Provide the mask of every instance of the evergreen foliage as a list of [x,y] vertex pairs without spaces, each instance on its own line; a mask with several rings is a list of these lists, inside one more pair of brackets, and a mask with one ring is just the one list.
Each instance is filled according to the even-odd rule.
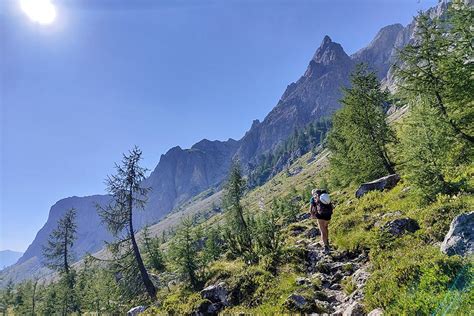
[[225,187],[225,191],[223,199],[223,208],[227,211],[226,226],[224,229],[224,238],[227,246],[231,253],[237,257],[242,256],[244,260],[250,263],[255,261],[257,259],[254,250],[252,231],[251,226],[253,222],[252,218],[246,216],[241,202],[242,197],[246,189],[246,182],[242,175],[242,173],[239,162],[234,161],[231,167],[227,183]]
[[161,271],[165,270],[165,262],[161,248],[161,240],[157,237],[154,238],[149,235],[149,230],[148,226],[143,229],[143,247],[145,251],[146,255],[145,260],[145,264],[151,269],[157,271]]
[[328,147],[331,151],[330,161],[332,174],[339,183],[343,186],[353,183],[360,183],[396,172],[388,150],[389,145],[396,141],[394,132],[386,121],[385,107],[389,99],[389,94],[381,89],[380,84],[375,73],[368,70],[367,66],[359,64],[351,75],[351,88],[345,88],[342,100],[343,107],[333,115],[333,127],[328,136]]
[[73,254],[71,249],[77,236],[76,235],[76,225],[75,221],[76,211],[73,207],[72,209],[68,210],[63,217],[59,219],[56,229],[53,230],[49,237],[47,244],[43,249],[43,255],[46,260],[46,265],[52,269],[60,272],[69,273],[70,269],[70,264],[73,258]]
[[130,296],[136,295],[145,290],[153,301],[156,296],[156,289],[146,269],[136,240],[133,219],[133,215],[134,211],[145,208],[149,188],[142,187],[142,183],[145,178],[146,169],[140,166],[140,162],[142,158],[142,152],[137,146],[130,151],[128,155],[124,154],[121,165],[115,164],[116,174],[109,176],[106,181],[107,189],[112,198],[109,204],[104,207],[97,205],[99,214],[110,231],[118,240],[112,243],[108,244],[108,248],[113,254],[115,258],[113,265],[119,277],[124,293]]
[[318,146],[322,146],[328,132],[331,127],[331,120],[328,118],[322,118],[309,124],[305,127],[300,129],[295,129],[291,136],[275,149],[260,156],[256,165],[250,167],[250,171],[248,179],[248,184],[250,188],[262,185],[274,175],[281,171],[287,166],[303,155],[311,151],[316,153]]
[[170,245],[169,249],[168,256],[172,263],[183,278],[185,280],[189,283],[192,289],[199,289],[202,284],[201,281],[203,265],[204,262],[202,258],[199,254],[199,246],[200,234],[194,229],[194,225],[191,218],[184,218],[181,223],[181,225]]
[[[426,105],[436,110],[440,119],[444,120],[453,133],[459,138],[471,144],[474,142],[474,82],[471,77],[474,70],[473,53],[474,33],[471,28],[474,23],[474,10],[462,1],[453,1],[448,10],[447,14],[439,17],[430,17],[422,12],[416,17],[415,41],[406,46],[400,53],[400,60],[397,66],[396,75],[400,81],[401,94],[408,100],[415,100],[421,97]],[[416,103],[411,104],[416,107]]]

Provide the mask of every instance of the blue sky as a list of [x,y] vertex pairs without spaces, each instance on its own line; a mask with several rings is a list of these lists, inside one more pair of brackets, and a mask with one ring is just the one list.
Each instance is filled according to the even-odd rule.
[[288,84],[298,79],[325,35],[342,44],[348,54],[368,44],[381,27],[395,23],[406,25],[417,11],[434,5],[437,1],[412,0],[308,1],[289,0],[245,1],[71,0],[52,0],[57,10],[57,20],[51,25],[41,25],[32,22],[20,9],[17,0],[2,0],[0,4],[0,134],[1,138],[0,193],[0,248],[24,251],[47,219],[49,208],[58,200],[65,197],[104,193],[103,180],[124,152],[136,144],[144,150],[144,165],[153,170],[162,154],[175,145],[186,148],[203,138],[213,139],[241,138],[254,119],[262,119],[277,102]]

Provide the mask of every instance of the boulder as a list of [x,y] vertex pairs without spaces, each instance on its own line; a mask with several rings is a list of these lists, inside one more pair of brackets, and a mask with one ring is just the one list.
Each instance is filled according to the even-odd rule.
[[127,316],[136,316],[145,311],[147,307],[145,306],[137,306],[132,308],[127,312]]
[[355,301],[347,307],[344,311],[342,315],[345,316],[360,316],[365,315],[364,309],[362,305],[359,302]]
[[225,282],[221,282],[215,285],[211,285],[205,288],[201,291],[201,297],[208,300],[213,303],[218,303],[223,305],[224,306],[229,306],[229,303],[227,298],[228,296],[228,292],[226,288],[225,287]]
[[378,191],[382,191],[386,189],[390,189],[396,186],[400,179],[400,176],[396,174],[392,174],[367,183],[362,184],[358,189],[355,194],[357,198],[359,198],[371,191],[377,190]]
[[472,255],[474,252],[474,211],[469,213],[461,214],[454,218],[454,219],[451,223],[450,228],[444,239],[443,243],[441,245],[441,251],[449,255],[459,255],[463,256]]
[[382,227],[382,231],[387,232],[392,235],[395,236],[400,236],[408,232],[412,233],[420,229],[419,224],[414,219],[408,218],[400,218],[388,222],[384,225]]

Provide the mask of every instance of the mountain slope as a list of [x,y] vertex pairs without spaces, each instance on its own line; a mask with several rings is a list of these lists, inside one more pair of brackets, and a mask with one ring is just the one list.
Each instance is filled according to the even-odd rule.
[[340,88],[349,84],[349,75],[353,67],[354,63],[344,51],[341,45],[332,41],[327,35],[311,60],[303,76],[297,81],[289,85],[276,106],[266,117],[262,123],[256,121],[242,139],[242,144],[236,154],[243,163],[254,162],[259,155],[272,149],[289,136],[296,128],[300,128],[317,119],[326,116],[330,116],[339,106],[338,101],[342,93]]
[[17,262],[17,261],[23,254],[24,253],[20,252],[9,250],[4,250],[0,251],[0,270],[4,269],[4,268],[13,264]]

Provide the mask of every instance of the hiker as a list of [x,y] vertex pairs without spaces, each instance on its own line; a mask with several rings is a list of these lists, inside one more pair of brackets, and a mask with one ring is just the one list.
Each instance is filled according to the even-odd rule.
[[311,191],[312,196],[310,202],[310,210],[311,218],[317,219],[319,228],[320,229],[322,242],[323,242],[325,251],[329,251],[328,230],[329,222],[331,218],[333,210],[329,195],[326,190],[314,189]]

